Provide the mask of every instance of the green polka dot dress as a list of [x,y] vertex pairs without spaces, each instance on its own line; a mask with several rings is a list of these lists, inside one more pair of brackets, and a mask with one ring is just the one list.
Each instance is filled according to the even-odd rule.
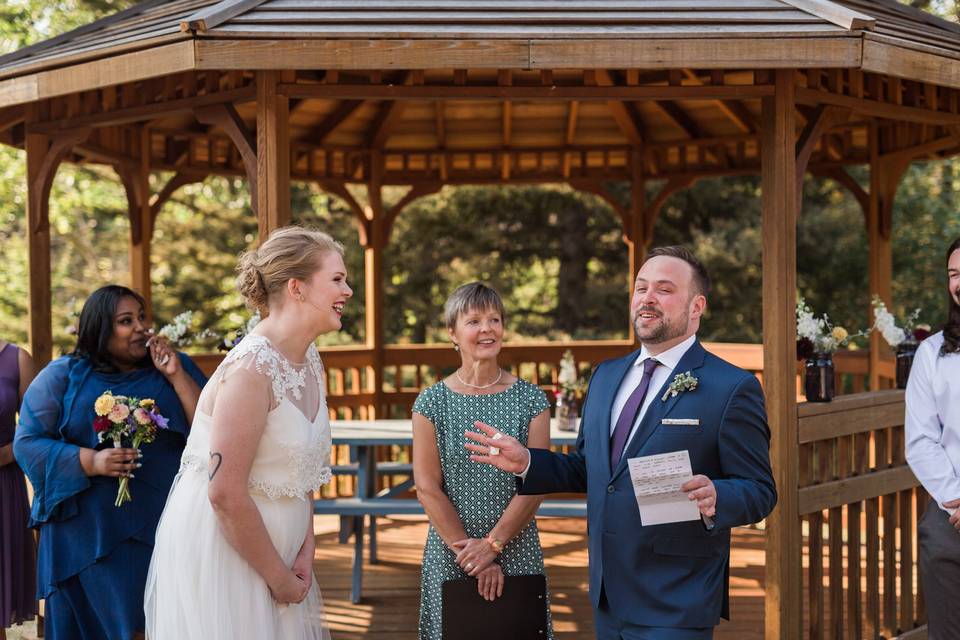
[[[424,416],[434,424],[444,482],[444,490],[457,512],[468,536],[476,538],[485,538],[498,521],[516,492],[516,484],[514,476],[484,464],[473,462],[469,459],[470,452],[464,448],[466,430],[474,430],[473,421],[481,420],[526,444],[530,421],[550,405],[539,387],[522,380],[518,380],[502,392],[482,395],[470,395],[453,392],[442,381],[422,391],[414,404],[413,411]],[[442,640],[442,585],[444,581],[469,577],[456,563],[456,554],[447,547],[432,525],[428,533],[423,559],[419,640]],[[535,521],[531,521],[521,532],[506,544],[498,560],[505,575],[544,574],[543,556]],[[548,612],[548,636],[553,638]]]

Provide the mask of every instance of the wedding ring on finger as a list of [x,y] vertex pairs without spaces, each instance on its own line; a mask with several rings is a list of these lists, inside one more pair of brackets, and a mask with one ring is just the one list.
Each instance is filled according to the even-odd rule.
[[473,566],[473,564],[471,563],[467,563],[465,568],[469,571],[472,570]]
[[[488,456],[494,456],[499,455],[500,449],[491,445],[489,447],[489,451]],[[498,431],[492,438],[493,441],[498,440],[503,438],[504,434]]]

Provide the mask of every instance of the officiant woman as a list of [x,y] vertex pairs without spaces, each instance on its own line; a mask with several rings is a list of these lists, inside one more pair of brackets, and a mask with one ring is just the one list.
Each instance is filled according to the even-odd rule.
[[[39,530],[37,597],[45,599],[45,634],[51,640],[129,640],[144,629],[143,593],[157,525],[182,452],[204,378],[200,370],[187,356],[174,352],[164,340],[150,337],[143,298],[126,287],[109,285],[96,290],[85,302],[79,320],[75,351],[50,363],[40,372],[25,394],[13,452],[35,489],[30,524]],[[99,443],[93,427],[95,400],[105,392],[155,400],[158,412],[170,421],[167,430],[159,430],[155,441],[138,451]],[[114,506],[120,477],[131,477],[129,486],[133,499],[119,507]]]
[[[422,391],[413,407],[413,463],[417,495],[431,521],[423,558],[419,636],[421,640],[442,640],[442,583],[448,580],[475,578],[479,594],[490,601],[502,595],[504,575],[544,574],[543,557],[534,516],[541,498],[516,495],[515,477],[493,468],[472,463],[464,446],[464,431],[474,430],[474,421],[481,420],[533,447],[548,448],[550,438],[549,403],[541,389],[506,372],[498,363],[504,332],[504,305],[496,291],[478,281],[458,288],[445,303],[445,320],[454,348],[460,354],[461,364],[452,375]],[[484,625],[482,620],[460,621],[474,628]],[[548,618],[548,637],[552,637]]]

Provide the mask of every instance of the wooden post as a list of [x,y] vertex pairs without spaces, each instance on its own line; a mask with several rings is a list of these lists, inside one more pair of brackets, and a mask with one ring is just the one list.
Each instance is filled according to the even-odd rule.
[[42,190],[41,167],[49,149],[49,137],[29,132],[29,123],[39,118],[39,105],[28,105],[27,110],[28,129],[25,138],[27,173],[27,237],[29,280],[28,309],[29,346],[33,357],[40,367],[52,359],[52,311],[51,244],[49,220],[49,191]]
[[149,129],[145,127],[140,130],[140,163],[131,178],[135,188],[127,190],[130,221],[130,244],[129,248],[131,288],[143,296],[146,303],[145,311],[148,318],[152,318],[152,295],[150,259],[154,221],[150,203],[150,136]]
[[766,521],[765,636],[768,640],[792,640],[802,636],[801,532],[798,501],[797,414],[795,390],[795,354],[796,224],[798,213],[796,166],[796,139],[794,70],[776,70],[775,75],[775,95],[762,99],[761,169],[762,173],[764,387],[771,437],[771,460],[779,497],[778,505]]
[[385,417],[382,401],[383,393],[384,338],[383,323],[383,254],[386,243],[386,215],[382,199],[382,183],[383,157],[381,151],[373,150],[370,157],[371,167],[370,180],[368,184],[368,211],[369,231],[367,235],[367,243],[364,248],[365,270],[365,282],[366,338],[367,348],[372,350],[371,364],[368,370],[368,379],[373,395],[373,414],[367,418]]
[[290,176],[289,115],[289,99],[276,91],[281,80],[289,80],[289,72],[271,71],[258,71],[256,76],[257,98],[257,121],[256,142],[257,164],[256,207],[259,235],[261,242],[275,229],[289,224],[291,219],[290,204]]
[[[628,221],[629,226],[625,231],[629,253],[629,260],[630,278],[628,284],[628,292],[631,297],[636,277],[645,259],[646,250],[651,240],[652,234],[647,234],[645,181],[643,171],[643,163],[642,150],[636,146],[631,149],[630,164],[631,174],[630,207]],[[631,322],[628,328],[628,334],[637,345],[638,341]]]
[[29,276],[28,312],[29,316],[28,331],[31,352],[38,365],[44,365],[52,359],[52,307],[51,244],[49,218],[49,196],[55,174],[61,162],[74,146],[84,141],[90,135],[90,129],[66,130],[52,138],[31,130],[29,125],[45,116],[46,105],[31,104],[26,107],[27,132],[25,136],[25,146],[27,158],[27,237]]
[[[870,177],[869,206],[866,217],[869,251],[868,264],[870,297],[876,293],[892,311],[892,245],[891,240],[893,204],[900,181],[910,162],[897,157],[884,158],[881,154],[879,132],[876,124],[871,124],[869,130]],[[870,390],[879,390],[882,354],[890,349],[877,331],[870,333]],[[873,314],[871,307],[869,318],[872,324]]]

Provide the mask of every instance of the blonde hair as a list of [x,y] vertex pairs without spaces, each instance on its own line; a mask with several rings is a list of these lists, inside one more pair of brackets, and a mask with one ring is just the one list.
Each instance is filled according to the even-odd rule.
[[290,279],[305,280],[318,269],[323,255],[330,252],[344,253],[343,246],[329,235],[317,230],[296,226],[288,226],[274,230],[259,248],[242,253],[237,266],[237,288],[248,308],[253,311],[266,311],[270,296],[283,289]]

